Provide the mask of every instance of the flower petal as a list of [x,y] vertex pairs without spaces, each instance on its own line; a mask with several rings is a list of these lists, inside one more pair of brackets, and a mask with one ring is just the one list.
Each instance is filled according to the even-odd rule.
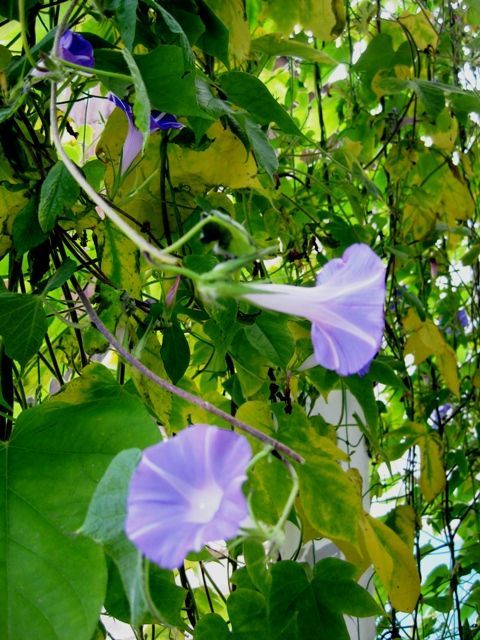
[[316,359],[321,365],[334,370],[341,375],[350,375],[358,372],[368,365],[379,350],[384,329],[385,273],[385,267],[379,258],[367,245],[355,244],[348,248],[341,259],[333,260],[326,264],[317,277],[317,288],[322,292],[322,308],[312,327],[312,340]]

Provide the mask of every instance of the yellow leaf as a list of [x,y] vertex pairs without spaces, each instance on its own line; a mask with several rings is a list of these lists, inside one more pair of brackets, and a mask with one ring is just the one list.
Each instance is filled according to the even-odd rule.
[[431,356],[436,356],[438,367],[444,378],[447,386],[454,394],[459,395],[459,385],[456,356],[454,351],[445,341],[440,331],[432,321],[428,319],[423,323],[413,309],[409,309],[409,311],[403,322],[405,330],[412,333],[406,340],[404,349],[406,353],[413,353],[415,364],[419,364],[427,358]]
[[440,192],[440,197],[438,205],[439,213],[443,218],[451,227],[455,227],[458,221],[463,221],[473,217],[475,210],[475,204],[467,186],[455,168],[455,173],[449,169],[442,174],[442,188]]
[[438,40],[438,36],[436,31],[429,20],[429,12],[422,10],[415,14],[406,14],[398,19],[401,24],[405,27],[413,38],[418,49],[422,51],[430,47],[436,49]]
[[[255,427],[264,433],[272,435],[274,431],[274,426],[272,414],[266,402],[253,400],[246,402],[239,407],[235,417],[248,424],[255,425]],[[259,448],[258,441],[255,444],[252,437],[251,442]]]
[[386,525],[366,514],[361,525],[365,544],[378,576],[386,588],[392,605],[395,609],[406,612],[410,612],[414,609],[420,593],[420,581],[415,559],[409,548],[401,538],[391,529]]
[[11,236],[13,223],[17,214],[25,207],[28,201],[24,190],[14,190],[19,181],[15,179],[12,170],[0,146],[0,260],[7,252],[11,246]]
[[[420,320],[413,309],[410,309],[404,322],[404,326],[407,331],[414,331],[408,338],[405,344],[405,353],[413,353],[415,365],[420,363],[430,356],[442,353],[446,345],[438,328],[434,325],[432,321],[427,319],[424,323]],[[413,319],[414,317],[420,324],[414,324]]]
[[405,233],[412,232],[414,240],[419,240],[423,238],[434,229],[435,222],[437,217],[437,213],[435,209],[427,204],[426,194],[421,192],[410,196],[407,200],[404,207],[404,223]]
[[305,544],[313,540],[321,539],[322,535],[316,528],[312,526],[307,517],[303,508],[301,500],[297,499],[295,503],[295,511],[297,516],[300,521],[301,525],[302,540],[303,544]]
[[411,79],[413,75],[412,68],[412,67],[405,65],[395,65],[394,68],[395,76],[400,79],[406,80]]
[[456,396],[460,396],[459,380],[458,375],[456,354],[452,347],[445,345],[444,351],[440,354],[438,354],[436,359],[438,367],[444,379],[447,386]]
[[438,434],[431,431],[418,439],[416,443],[420,447],[421,460],[420,483],[420,488],[427,502],[432,502],[444,489],[446,480],[442,457],[443,459],[443,448],[441,440]]
[[313,35],[319,40],[326,41],[333,40],[341,34],[345,25],[346,16],[344,0],[270,0],[262,17],[273,20],[278,30],[287,36],[291,34],[295,25],[301,25],[304,29],[312,31]]
[[332,40],[339,36],[342,32],[345,25],[345,4],[343,0],[300,0],[299,4],[300,14],[300,22],[304,28],[312,31],[315,37],[321,40]]
[[435,147],[447,153],[452,152],[456,144],[458,132],[458,122],[456,118],[452,117],[448,109],[444,109],[437,117],[435,123],[430,125],[427,123],[425,126],[425,131],[426,135],[430,136]]
[[[421,188],[417,188],[407,199],[404,209],[404,223],[405,233],[412,233],[415,240],[421,239],[433,230],[437,221],[441,221],[454,231],[458,224],[473,217],[475,209],[475,204],[469,191],[468,187],[457,168],[446,166],[438,168]],[[447,138],[455,134],[456,123],[451,129],[444,132],[446,137],[438,139],[442,145],[448,146]],[[449,238],[449,246],[457,246],[460,236],[447,230]],[[418,174],[411,179],[414,184],[422,179]],[[440,132],[440,136],[444,135]]]
[[142,280],[140,266],[140,253],[138,249],[124,233],[120,231],[108,220],[104,220],[95,227],[95,233],[98,239],[101,249],[100,253],[101,259],[100,264],[101,268],[105,275],[121,289],[125,291],[130,295],[137,298],[141,298]]
[[413,548],[416,526],[417,517],[414,508],[410,505],[400,505],[388,513],[386,520],[386,524],[397,533],[409,549]]
[[207,0],[207,3],[214,12],[229,30],[229,53],[236,63],[241,63],[249,56],[250,50],[250,38],[249,25],[245,18],[244,4],[242,0]]
[[228,129],[224,129],[218,121],[207,132],[208,137],[215,140],[205,151],[198,151],[182,148],[176,145],[169,145],[169,163],[172,181],[175,186],[188,185],[190,189],[196,192],[204,192],[207,187],[220,185],[234,189],[245,188],[254,188],[260,186],[256,176],[257,172],[256,164],[252,155],[248,155],[241,141]]

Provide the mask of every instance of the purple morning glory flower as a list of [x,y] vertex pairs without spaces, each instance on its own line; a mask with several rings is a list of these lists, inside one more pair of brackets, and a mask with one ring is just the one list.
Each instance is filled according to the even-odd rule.
[[[126,171],[140,151],[143,144],[143,135],[135,126],[133,112],[131,105],[113,94],[109,94],[109,99],[126,114],[128,122],[128,132],[123,146],[121,168],[122,175]],[[152,111],[150,118],[150,132],[152,133],[159,130],[180,129],[184,126],[172,115],[164,112]]]
[[287,285],[265,284],[252,285],[252,292],[241,296],[251,303],[271,310],[303,317],[312,322],[311,336],[314,349],[314,362],[345,376],[360,372],[369,364],[379,350],[384,329],[385,267],[377,255],[366,244],[354,244],[345,251],[342,258],[330,260],[318,274],[316,286],[308,288]]
[[154,132],[158,130],[178,129],[182,129],[184,125],[178,122],[176,118],[171,114],[164,112],[152,111],[150,118],[150,132]]
[[452,405],[449,403],[445,403],[433,411],[430,415],[429,419],[432,424],[432,428],[438,430],[440,426],[450,414],[452,410]]
[[95,63],[93,52],[93,47],[90,42],[80,35],[69,30],[66,30],[60,38],[59,56],[66,61],[86,67],[93,68]]
[[460,309],[456,314],[456,319],[459,325],[464,329],[468,326],[469,322],[469,318],[467,313],[464,309]]
[[146,449],[131,481],[127,504],[126,534],[143,554],[161,567],[168,569],[178,568],[190,551],[199,551],[206,542],[231,539],[239,533],[241,523],[248,514],[247,503],[241,487],[246,479],[246,469],[251,457],[251,448],[246,438],[233,432],[203,424],[196,424],[180,432],[177,436]]

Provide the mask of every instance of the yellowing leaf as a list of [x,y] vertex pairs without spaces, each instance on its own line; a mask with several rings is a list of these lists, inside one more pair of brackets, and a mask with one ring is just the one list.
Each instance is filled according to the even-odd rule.
[[175,186],[188,185],[192,191],[203,192],[209,186],[224,186],[236,189],[243,188],[254,188],[260,186],[256,177],[257,171],[256,165],[252,155],[248,155],[241,141],[228,129],[224,129],[218,121],[207,132],[208,137],[215,140],[205,151],[196,151],[187,149],[174,145],[169,146],[169,163],[172,181]]
[[236,416],[239,420],[243,421],[248,424],[255,425],[256,428],[267,434],[272,434],[274,430],[273,417],[268,405],[265,402],[253,400],[245,403],[240,406],[237,411]]
[[101,247],[101,268],[105,275],[121,289],[125,291],[133,297],[140,298],[141,296],[142,281],[140,273],[140,253],[138,249],[124,233],[120,231],[108,220],[104,220],[96,227],[95,232]]
[[404,208],[404,218],[405,232],[411,231],[415,240],[420,240],[433,230],[435,224],[437,213],[433,207],[428,206],[425,193],[418,193],[409,197],[406,202]]
[[451,227],[456,226],[458,220],[463,221],[473,217],[475,210],[475,204],[469,191],[467,186],[458,173],[448,169],[442,176],[442,188],[440,192],[440,199],[438,205],[439,212]]
[[330,40],[334,39],[340,35],[345,25],[345,4],[343,0],[301,0],[299,3],[299,20],[303,27],[312,31],[315,37],[321,40]]
[[386,525],[366,514],[361,525],[363,532],[365,544],[378,576],[387,590],[392,606],[397,610],[409,612],[414,609],[420,593],[420,581],[415,559],[409,548],[401,538],[391,529]]
[[16,216],[25,206],[28,201],[24,190],[16,190],[19,180],[15,180],[10,166],[6,160],[3,151],[0,146],[0,260],[7,252],[11,246],[11,236],[13,223]]
[[458,122],[456,118],[452,117],[448,109],[444,109],[437,117],[435,123],[430,125],[427,123],[425,127],[426,134],[431,137],[432,140],[435,147],[447,153],[452,152],[456,144],[458,133]]
[[414,309],[410,308],[406,317],[403,321],[404,328],[408,332],[413,332],[408,338],[405,344],[405,352],[414,354],[415,365],[424,361],[427,357],[441,353],[446,345],[442,336],[439,330],[431,320],[427,319],[425,322],[421,321]]
[[395,65],[394,68],[395,76],[400,79],[405,80],[411,79],[413,75],[412,69],[410,66],[404,65]]
[[413,548],[417,517],[414,508],[410,505],[400,505],[391,511],[390,511],[386,519],[386,524],[397,533],[409,549]]
[[430,21],[428,12],[422,10],[415,14],[406,14],[398,19],[401,24],[405,27],[413,38],[418,49],[422,51],[430,47],[436,49],[438,38],[437,32],[435,30]]
[[305,464],[297,466],[297,471],[299,479],[299,494],[305,514],[312,527],[318,531],[321,535],[330,539],[341,540],[355,547],[358,545],[358,524],[362,514],[361,499],[355,486],[348,475],[336,461],[325,455],[311,456]]
[[[145,376],[140,373],[137,369],[132,368],[131,372],[131,376],[136,388],[140,395],[146,403],[153,411],[163,425],[168,425],[172,406],[172,398],[169,392],[161,388]],[[140,356],[141,362],[148,368],[160,377],[169,380],[160,356],[160,345],[155,335],[150,334],[147,339]]]
[[[407,199],[404,209],[404,225],[405,233],[412,233],[415,239],[421,239],[433,230],[437,221],[443,222],[448,226],[449,240],[449,246],[457,246],[459,236],[449,230],[454,231],[458,224],[473,217],[475,209],[475,204],[467,186],[457,168],[446,165],[435,170],[425,183],[421,175],[413,176],[412,183],[418,183],[423,182],[422,186],[416,189]],[[441,144],[448,145],[447,138],[440,138]],[[455,132],[446,130],[445,134],[448,138]]]
[[240,0],[207,0],[207,3],[210,7],[229,30],[229,53],[237,63],[241,63],[249,56],[250,50],[250,36],[248,23],[245,18],[244,3]]
[[270,0],[262,17],[272,19],[276,25],[277,29],[287,36],[291,34],[294,26],[298,24],[307,30],[311,30],[314,36],[319,40],[327,41],[335,39],[344,29],[346,16],[344,0]]
[[420,484],[420,488],[427,502],[432,502],[444,489],[446,480],[442,457],[443,459],[443,448],[441,440],[439,436],[436,432],[430,431],[418,439],[416,443],[420,447],[421,459]]
[[460,392],[457,365],[457,360],[455,352],[449,345],[446,345],[442,353],[437,355],[437,364],[447,386],[455,395],[459,396]]
[[459,385],[456,356],[454,351],[445,341],[440,331],[432,321],[428,319],[423,323],[413,309],[409,309],[409,311],[403,322],[405,330],[412,333],[407,339],[405,343],[405,353],[413,353],[415,364],[419,364],[430,356],[436,356],[438,367],[448,387],[454,394],[459,395]]

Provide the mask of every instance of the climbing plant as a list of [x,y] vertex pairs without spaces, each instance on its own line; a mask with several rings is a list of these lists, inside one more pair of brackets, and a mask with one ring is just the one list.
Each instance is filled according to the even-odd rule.
[[[349,640],[347,619],[371,618],[378,639],[480,638],[479,449],[479,292],[478,163],[480,5],[478,1],[198,0],[5,0],[0,5],[0,227],[0,636],[6,640],[97,640],[116,637],[115,624],[130,625],[132,639],[191,638],[198,640]],[[317,409],[337,397],[357,408],[336,422]],[[361,449],[369,459],[368,473],[360,474],[352,458]],[[326,541],[338,554],[321,555]]]

